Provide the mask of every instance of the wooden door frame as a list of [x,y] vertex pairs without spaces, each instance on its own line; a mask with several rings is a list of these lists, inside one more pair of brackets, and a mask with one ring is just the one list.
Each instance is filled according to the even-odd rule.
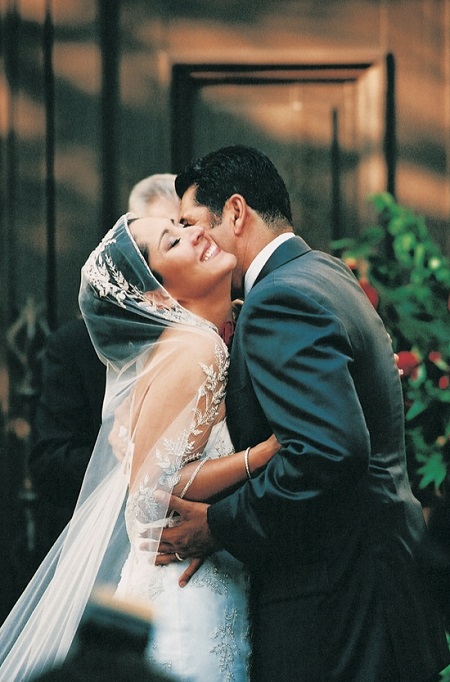
[[383,152],[386,174],[385,190],[395,194],[396,153],[395,82],[395,63],[393,54],[384,55],[373,55],[367,58],[318,62],[250,64],[246,63],[176,63],[172,65],[171,96],[171,158],[172,172],[179,173],[193,158],[193,114],[197,97],[201,88],[208,85],[238,84],[243,85],[329,83],[341,83],[356,82],[372,67],[378,65],[382,68],[385,88],[384,111],[384,129]]

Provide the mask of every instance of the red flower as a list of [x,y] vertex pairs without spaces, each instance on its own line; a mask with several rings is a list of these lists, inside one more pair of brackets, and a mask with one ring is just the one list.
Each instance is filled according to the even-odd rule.
[[375,309],[377,308],[379,301],[379,297],[378,293],[374,287],[366,280],[360,279],[359,283],[369,300]]
[[421,361],[417,354],[411,351],[399,351],[397,355],[397,365],[400,370],[402,370],[402,377],[406,378],[417,379],[418,371]]
[[450,384],[450,379],[448,375],[443,375],[445,376],[440,377],[438,384],[440,389],[445,390],[449,388]]
[[356,273],[358,268],[358,262],[355,258],[351,257],[348,257],[344,259],[346,264],[352,271],[352,272]]
[[219,330],[219,334],[229,349],[231,346],[235,328],[235,321],[226,321]]

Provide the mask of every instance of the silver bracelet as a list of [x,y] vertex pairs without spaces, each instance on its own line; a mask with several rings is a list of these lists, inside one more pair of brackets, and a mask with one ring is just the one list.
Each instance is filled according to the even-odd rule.
[[185,495],[200,470],[203,466],[209,459],[207,456],[206,458],[202,459],[193,472],[188,481],[185,485],[182,491],[179,496],[180,498],[184,498]]
[[202,452],[198,452],[183,459],[180,466],[182,467],[191,462],[199,460],[202,456]]
[[244,458],[245,468],[248,479],[250,479],[252,478],[250,469],[249,464],[249,452],[251,448],[252,447],[248,447],[245,451]]

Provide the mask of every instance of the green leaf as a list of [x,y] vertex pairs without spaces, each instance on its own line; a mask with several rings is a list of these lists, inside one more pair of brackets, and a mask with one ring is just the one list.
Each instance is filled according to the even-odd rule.
[[405,417],[407,421],[410,421],[416,417],[420,414],[427,408],[427,404],[423,401],[415,400],[412,405],[407,412]]
[[[392,340],[394,351],[413,350],[422,360],[416,378],[402,380],[403,393],[409,407],[405,416],[405,438],[409,464],[414,480],[421,479],[423,488],[430,483],[438,486],[445,475],[444,447],[446,454],[450,435],[450,391],[439,388],[439,381],[450,365],[450,315],[448,310],[450,285],[450,260],[443,255],[442,250],[429,234],[423,217],[396,203],[393,196],[385,192],[369,197],[378,214],[378,225],[369,227],[356,238],[337,243],[348,251],[348,256],[367,261],[369,280],[380,296],[378,311]],[[439,352],[442,359],[441,363],[433,363],[429,358],[430,351]]]
[[332,241],[330,244],[331,249],[334,251],[345,249],[350,249],[356,244],[356,240],[352,238],[343,238],[341,239]]
[[445,478],[446,474],[446,467],[444,463],[443,458],[440,452],[432,452],[424,465],[418,469],[418,473],[421,474],[422,478],[419,484],[419,488],[423,489],[431,483],[435,484],[435,487],[439,487]]

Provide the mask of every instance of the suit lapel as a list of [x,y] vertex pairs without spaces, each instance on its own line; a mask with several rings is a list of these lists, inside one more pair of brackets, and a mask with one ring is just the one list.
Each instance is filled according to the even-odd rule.
[[297,236],[284,242],[271,254],[271,255],[263,267],[255,281],[254,286],[267,275],[282,265],[290,261],[303,255],[311,250],[304,240]]

